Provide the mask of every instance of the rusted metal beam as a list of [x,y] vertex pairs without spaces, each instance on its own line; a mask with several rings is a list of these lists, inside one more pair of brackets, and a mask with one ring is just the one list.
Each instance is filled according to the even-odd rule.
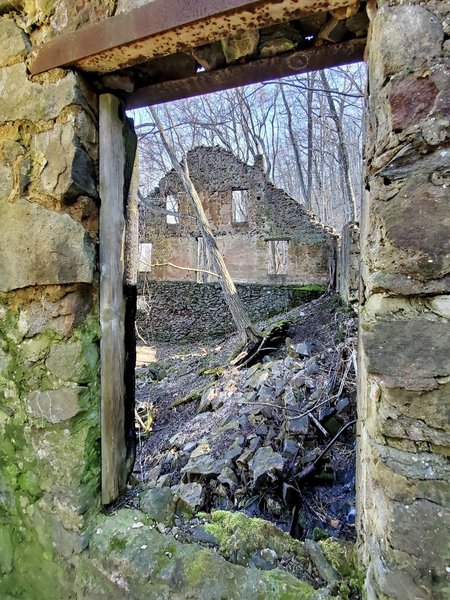
[[354,63],[363,60],[364,50],[366,43],[366,39],[356,39],[348,42],[318,47],[314,47],[307,50],[295,51],[268,58],[255,60],[247,63],[207,72],[202,72],[196,75],[177,80],[164,82],[144,87],[130,94],[126,101],[126,109],[133,109],[200,95],[250,84],[276,79],[282,77],[341,65]]
[[260,0],[251,2],[240,0],[152,0],[143,6],[109,18],[80,30],[60,35],[42,46],[30,66],[30,72],[34,75],[56,67],[75,66],[85,71],[100,73],[111,72],[143,62],[151,58],[170,54],[226,37],[240,30],[260,28],[273,23],[289,21],[311,13],[338,8],[356,3],[356,0]]

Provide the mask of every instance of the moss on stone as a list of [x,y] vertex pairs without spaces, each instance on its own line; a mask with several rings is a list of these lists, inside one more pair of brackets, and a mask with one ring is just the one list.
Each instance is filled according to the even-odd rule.
[[264,599],[271,600],[309,600],[315,595],[315,590],[308,584],[298,580],[290,574],[275,568],[274,570],[266,571],[262,573],[263,578],[267,584],[268,589]]
[[324,293],[326,290],[326,286],[325,286],[318,284],[308,284],[306,285],[294,286],[290,286],[290,289],[294,292],[313,292]]
[[353,593],[359,594],[363,591],[364,577],[364,572],[359,566],[356,551],[356,547],[354,544],[333,538],[329,538],[319,542],[325,557],[342,579],[339,585],[339,598],[346,600],[351,597]]
[[4,541],[7,540],[7,549],[11,561],[8,565],[3,562],[3,568],[7,566],[7,572],[0,577],[0,597],[5,598],[9,597],[20,598],[24,600],[47,600],[51,598],[55,600],[71,600],[76,597],[73,591],[68,566],[56,558],[51,540],[48,535],[43,546],[43,540],[38,538],[33,522],[27,520],[25,513],[22,513],[23,522],[20,528],[13,523],[2,528],[0,555],[5,551]]
[[[233,564],[214,551],[192,544],[182,544],[169,535],[162,534],[152,526],[150,520],[140,511],[129,509],[121,509],[115,515],[98,517],[95,531],[88,552],[80,557],[81,569],[77,569],[77,581],[87,598],[95,591],[99,597],[120,598],[126,588],[129,596],[137,600],[151,598],[178,600],[213,600],[239,598],[251,598],[255,600],[311,600],[316,592],[310,585],[297,579],[289,573],[275,569],[269,572]],[[107,582],[102,576],[109,574]],[[110,582],[116,582],[113,590]]]
[[219,511],[212,512],[210,522],[205,525],[205,530],[216,538],[219,544],[219,550],[225,557],[229,558],[234,555],[239,564],[246,564],[248,560],[256,551],[267,548],[274,550],[279,555],[288,554],[298,559],[303,559],[305,555],[303,544],[269,522],[259,518],[251,518],[240,512]]

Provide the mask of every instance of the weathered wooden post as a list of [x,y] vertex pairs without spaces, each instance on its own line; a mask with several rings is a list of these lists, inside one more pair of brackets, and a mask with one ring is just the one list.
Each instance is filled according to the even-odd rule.
[[101,349],[101,442],[102,464],[102,502],[107,505],[116,499],[126,483],[126,446],[124,421],[125,405],[124,401],[125,391],[124,375],[125,371],[125,301],[123,289],[125,250],[124,183],[124,150],[123,123],[120,117],[120,100],[111,94],[102,94],[99,99],[100,181],[100,299]]

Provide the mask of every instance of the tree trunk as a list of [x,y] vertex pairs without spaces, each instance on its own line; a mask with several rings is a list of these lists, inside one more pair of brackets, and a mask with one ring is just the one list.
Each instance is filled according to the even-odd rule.
[[347,149],[345,144],[342,123],[338,115],[336,108],[330,89],[329,84],[324,71],[320,72],[322,84],[324,88],[332,119],[334,121],[338,138],[338,148],[340,165],[344,188],[344,191],[347,197],[347,203],[349,214],[349,220],[354,222],[356,213],[356,200],[350,177],[349,166],[349,159]]
[[304,205],[309,209],[308,202],[308,192],[306,186],[305,179],[303,174],[302,163],[300,152],[294,132],[292,120],[292,113],[282,85],[284,84],[280,83],[281,94],[286,112],[287,118],[287,124],[289,136],[294,153],[297,171],[303,198]]
[[235,286],[220,252],[198,193],[189,175],[187,160],[184,169],[178,160],[175,151],[166,134],[163,126],[154,108],[149,107],[151,114],[158,128],[165,148],[170,158],[174,169],[180,177],[189,199],[197,217],[200,232],[204,240],[211,262],[212,269],[218,275],[224,296],[237,330],[242,345],[262,338],[261,334],[252,324],[242,302],[239,297]]

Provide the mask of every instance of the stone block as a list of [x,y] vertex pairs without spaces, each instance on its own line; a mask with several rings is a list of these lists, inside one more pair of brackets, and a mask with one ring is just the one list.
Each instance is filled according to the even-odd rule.
[[146,489],[141,492],[139,496],[139,504],[140,508],[149,518],[158,523],[162,523],[172,525],[175,518],[175,512],[176,502],[173,494],[170,488],[166,488],[156,487],[157,488]]
[[36,472],[40,488],[50,494],[55,501],[70,507],[72,511],[81,514],[94,505],[98,496],[100,477],[100,450],[97,436],[95,420],[90,419],[82,427],[72,430],[67,427],[63,429],[59,427],[51,430],[34,429],[31,434],[31,447],[37,458]]
[[383,461],[375,459],[371,472],[378,485],[382,487],[387,496],[392,500],[400,502],[404,504],[410,504],[419,499],[425,499],[441,505],[448,505],[450,501],[450,486],[449,482],[440,480],[426,480],[416,479],[412,480],[397,472],[388,467]]
[[418,122],[423,119],[429,114],[438,95],[438,90],[434,83],[428,78],[417,78],[413,76],[409,76],[403,79],[393,81],[389,95],[389,101],[392,118],[392,128],[395,130],[400,130]]
[[49,337],[45,335],[38,335],[30,339],[26,339],[21,343],[20,348],[22,355],[25,359],[30,361],[35,362],[42,358],[46,352],[50,343]]
[[81,341],[73,341],[65,343],[56,343],[52,344],[48,357],[45,364],[54,377],[58,379],[80,383],[85,383],[89,382],[95,372],[98,359],[98,349],[95,344],[91,344],[84,346]]
[[378,458],[382,461],[384,465],[392,471],[410,480],[419,481],[432,481],[438,478],[444,481],[450,481],[450,465],[446,458],[442,456],[427,452],[418,452],[412,453],[387,446],[377,445],[378,453],[373,462],[377,462]]
[[234,62],[240,58],[253,54],[257,48],[259,40],[259,32],[255,30],[247,30],[232,36],[221,40],[222,48],[227,63],[231,63]]
[[450,272],[450,224],[448,218],[448,190],[445,185],[434,185],[426,174],[418,174],[409,177],[399,193],[387,202],[379,202],[374,209],[380,221],[372,223],[376,235],[380,235],[380,227],[384,238],[381,245],[373,245],[369,250],[373,255],[373,262],[376,269],[415,277],[423,281],[442,278]]
[[218,41],[196,48],[192,49],[192,54],[198,63],[206,70],[212,70],[224,66],[226,62],[220,41]]
[[434,108],[437,118],[442,117],[449,119],[450,117],[450,88],[449,84],[450,78],[450,65],[447,59],[434,64],[430,70],[430,78],[436,86],[439,91],[439,94],[436,100]]
[[72,124],[57,124],[52,130],[37,134],[34,138],[32,145],[35,160],[40,166],[36,179],[36,186],[39,190],[50,194],[66,203],[73,203],[80,195],[97,196],[96,186],[94,179],[95,170],[92,162],[80,143],[76,135]]
[[347,32],[344,20],[341,20],[331,16],[327,22],[323,27],[319,33],[317,37],[331,42],[337,42],[341,41]]
[[[138,510],[122,509],[110,516],[100,518],[90,543],[88,553],[83,556],[84,566],[76,571],[82,598],[106,598],[116,600],[129,596],[137,600],[146,598],[178,600],[197,598],[204,600],[246,598],[285,598],[312,599],[316,592],[310,585],[295,578],[292,574],[278,569],[266,571],[234,564],[224,558],[219,552],[202,547],[197,544],[182,544],[171,536],[159,533],[157,529],[149,525],[145,515]],[[237,539],[242,543],[242,536],[235,533],[231,540]],[[253,522],[249,521],[246,531],[253,530]]]
[[428,304],[431,310],[440,316],[445,318],[450,319],[450,295],[440,295],[442,296],[437,296],[429,300],[427,304]]
[[[378,413],[377,425],[381,434],[387,438],[398,440],[408,440],[414,442],[428,442],[435,445],[444,447],[450,445],[450,440],[448,430],[448,420],[442,429],[431,427],[425,423],[420,414],[417,418],[411,418],[402,414],[401,410],[393,408],[390,404],[383,402],[382,403]],[[439,412],[443,413],[444,416],[450,417],[449,403],[441,395],[442,404],[439,408]],[[410,392],[413,394],[418,392]]]
[[[382,549],[376,551],[375,556],[374,563],[369,569],[368,574],[368,578],[365,583],[365,587],[368,592],[367,596],[369,600],[377,600],[380,598],[395,598],[395,600],[430,600],[432,597],[428,589],[423,586],[424,581],[416,582],[414,577],[417,573],[412,565],[413,559],[404,553],[401,559],[398,555],[399,553],[392,550],[387,543],[383,539],[381,543]],[[370,579],[373,575],[375,577],[376,583]],[[429,580],[429,576],[425,575],[425,578]],[[401,566],[397,566],[399,561]],[[407,569],[407,560],[409,564]]]
[[12,191],[13,187],[13,177],[12,170],[9,166],[0,163],[0,201],[4,200],[4,199],[8,198]]
[[82,226],[67,214],[55,213],[36,204],[21,199],[11,204],[6,202],[0,203],[0,255],[2,259],[2,268],[0,272],[0,291],[6,291],[34,285],[46,285],[81,282],[90,283],[93,277],[95,251],[93,242]]
[[37,122],[56,118],[65,107],[74,104],[85,104],[79,87],[76,76],[73,72],[69,72],[63,77],[51,83],[46,81],[42,83],[30,81],[27,76],[26,64],[20,63],[3,69],[0,84],[0,122],[26,120]]
[[30,416],[37,418],[41,418],[51,423],[60,423],[70,419],[79,413],[82,409],[80,402],[80,397],[87,389],[78,386],[73,388],[65,388],[57,390],[39,391],[34,391],[29,394],[26,401],[27,411]]
[[450,163],[450,149],[445,147],[436,149],[435,151],[424,154],[417,151],[412,144],[408,144],[395,154],[393,158],[383,167],[376,174],[387,178],[392,181],[404,179],[412,175],[425,174],[430,175],[440,173],[443,175],[448,171]]
[[440,385],[436,389],[425,392],[416,392],[409,390],[394,388],[384,388],[382,395],[384,400],[396,411],[410,419],[415,419],[429,427],[433,427],[442,433],[450,429],[450,384]]
[[81,324],[86,318],[92,307],[92,299],[86,288],[81,290],[68,293],[58,300],[50,301],[44,297],[21,308],[20,315],[20,320],[26,337],[31,337],[43,332],[47,329],[52,329],[62,336],[68,335],[73,328]]
[[407,320],[391,319],[380,319],[369,328],[363,325],[361,336],[366,360],[367,372],[382,376],[384,383],[390,387],[420,389],[418,386],[429,384],[430,380],[435,383],[435,378],[450,375],[450,324],[445,322],[436,322],[421,318],[411,318]]
[[70,559],[74,554],[78,554],[84,550],[88,544],[90,536],[78,527],[74,527],[68,518],[64,510],[60,510],[58,506],[51,506],[43,499],[31,507],[28,511],[41,544],[45,547],[51,544],[57,553],[65,559]]
[[422,557],[422,560],[416,558],[416,566],[422,564],[432,568],[434,572],[442,578],[446,578],[446,570],[450,556],[448,540],[448,533],[450,529],[450,511],[427,500],[418,500],[411,504],[393,503],[393,508],[389,524],[393,528],[392,533],[388,535],[390,543],[394,549],[405,552],[412,557]]
[[437,17],[423,6],[409,4],[395,7],[384,6],[378,12],[372,24],[369,67],[381,86],[385,77],[402,72],[410,72],[418,70],[425,66],[429,61],[440,55],[444,34],[442,26]]
[[23,31],[19,28],[13,20],[8,18],[0,19],[0,68],[15,59],[19,59],[25,55],[31,50],[31,46]]
[[1,525],[0,528],[0,574],[4,575],[11,572],[13,568],[13,559],[14,549],[12,539],[9,530],[5,525]]

